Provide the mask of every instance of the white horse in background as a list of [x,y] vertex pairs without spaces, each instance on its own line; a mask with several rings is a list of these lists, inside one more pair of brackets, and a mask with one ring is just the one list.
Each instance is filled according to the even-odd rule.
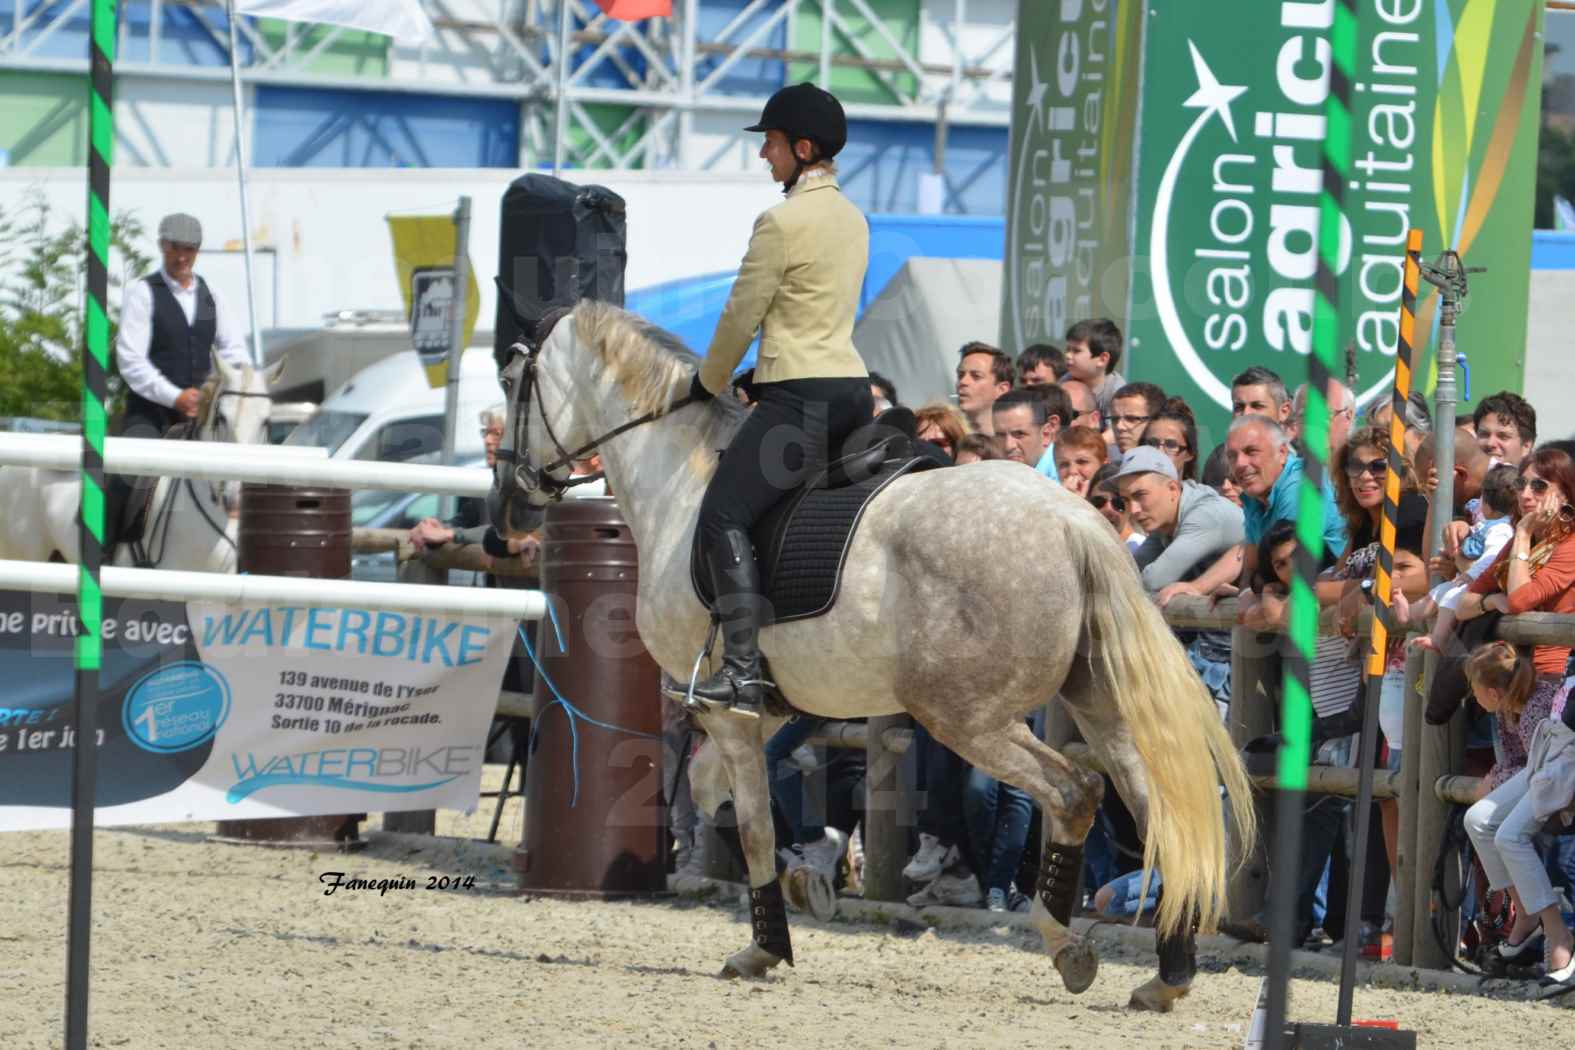
[[[1220,788],[1229,796],[1237,849],[1246,849],[1254,834],[1250,785],[1211,700],[1176,639],[1144,591],[1129,554],[1092,506],[1018,464],[997,462],[898,477],[869,506],[851,542],[836,604],[819,617],[766,627],[759,638],[774,681],[794,708],[834,719],[910,712],[939,741],[982,770],[1029,793],[1043,810],[1047,848],[1031,916],[1068,990],[1083,991],[1098,969],[1092,945],[1068,930],[1083,842],[1102,794],[1103,782],[1033,736],[1024,717],[1058,695],[1111,775],[1145,835],[1145,868],[1161,867],[1165,883],[1157,924],[1168,939],[1182,944],[1193,921],[1209,931],[1224,911],[1228,859]],[[530,352],[518,347],[503,374],[510,414],[496,465],[495,519],[514,529],[566,492],[571,460],[595,446],[639,550],[638,634],[658,664],[678,681],[687,681],[707,635],[708,615],[690,585],[690,556],[700,499],[743,410],[730,397],[668,411],[687,391],[697,362],[672,336],[613,306],[583,300]],[[713,708],[696,715],[715,750],[713,768],[692,774],[697,804],[711,811],[731,789],[750,877],[753,941],[727,959],[724,975],[755,977],[792,957],[781,898],[773,895],[776,856],[760,721]],[[1133,1005],[1166,1010],[1186,987],[1158,988],[1158,978],[1134,993]],[[1030,559],[1001,556],[1007,550],[1034,552]]]
[[[238,523],[230,513],[239,507],[240,483],[162,477],[157,479],[140,536],[122,535],[111,564],[136,565],[140,551],[149,567],[171,570],[235,572],[237,560]],[[78,513],[82,480],[77,472],[28,467],[0,466],[0,560],[80,561]],[[280,373],[282,362],[261,371],[248,365],[235,369],[214,353],[212,371],[201,389],[194,429],[188,438],[194,459],[202,456],[202,442],[266,443],[270,403],[268,386]]]

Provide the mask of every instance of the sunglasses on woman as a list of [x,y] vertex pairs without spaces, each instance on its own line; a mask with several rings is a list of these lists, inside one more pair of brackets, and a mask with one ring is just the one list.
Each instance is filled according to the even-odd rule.
[[1089,499],[1093,506],[1099,510],[1104,510],[1107,505],[1112,506],[1115,511],[1119,513],[1124,512],[1125,502],[1122,497],[1103,493],[1097,493]]
[[1347,462],[1345,470],[1348,477],[1355,478],[1367,474],[1375,478],[1380,478],[1384,477],[1388,467],[1388,458],[1376,458],[1368,461],[1351,460]]
[[1188,446],[1183,442],[1173,439],[1156,437],[1147,439],[1143,442],[1146,446],[1156,448],[1173,455],[1187,450]]
[[1550,482],[1541,478],[1528,478],[1524,476],[1519,476],[1514,479],[1512,486],[1517,493],[1523,492],[1529,486],[1534,494],[1539,496],[1545,494],[1550,487]]

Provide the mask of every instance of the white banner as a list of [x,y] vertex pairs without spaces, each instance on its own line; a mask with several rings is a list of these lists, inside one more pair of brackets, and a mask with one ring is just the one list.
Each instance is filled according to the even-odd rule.
[[[472,809],[478,798],[485,742],[517,623],[351,609],[140,602],[106,602],[105,656],[97,714],[100,762],[97,824],[106,825],[445,808]],[[68,827],[70,822],[73,678],[69,634],[75,623],[52,596],[0,593],[0,673],[19,684],[0,704],[0,830]]]
[[300,22],[334,25],[364,30],[389,36],[402,44],[412,46],[427,42],[433,35],[433,27],[419,0],[235,0],[236,10],[242,14]]

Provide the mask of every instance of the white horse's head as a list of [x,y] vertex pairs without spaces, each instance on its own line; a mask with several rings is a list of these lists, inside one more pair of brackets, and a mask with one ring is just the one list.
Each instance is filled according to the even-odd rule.
[[[267,440],[269,414],[272,405],[269,388],[283,370],[284,360],[263,369],[257,369],[248,364],[234,368],[215,352],[209,377],[201,389],[197,417],[197,436],[199,440],[263,445]],[[239,506],[240,482],[225,482],[223,495],[226,507],[232,510]]]

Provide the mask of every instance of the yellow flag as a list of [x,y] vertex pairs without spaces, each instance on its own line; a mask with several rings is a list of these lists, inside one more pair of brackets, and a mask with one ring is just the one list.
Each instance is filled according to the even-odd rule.
[[[413,343],[432,387],[441,387],[447,384],[448,357],[452,327],[451,323],[454,286],[453,266],[456,252],[456,226],[451,216],[388,216],[387,221],[390,228],[397,279],[412,334]],[[468,346],[476,325],[480,308],[480,295],[474,268],[467,257],[467,279],[463,341]]]

